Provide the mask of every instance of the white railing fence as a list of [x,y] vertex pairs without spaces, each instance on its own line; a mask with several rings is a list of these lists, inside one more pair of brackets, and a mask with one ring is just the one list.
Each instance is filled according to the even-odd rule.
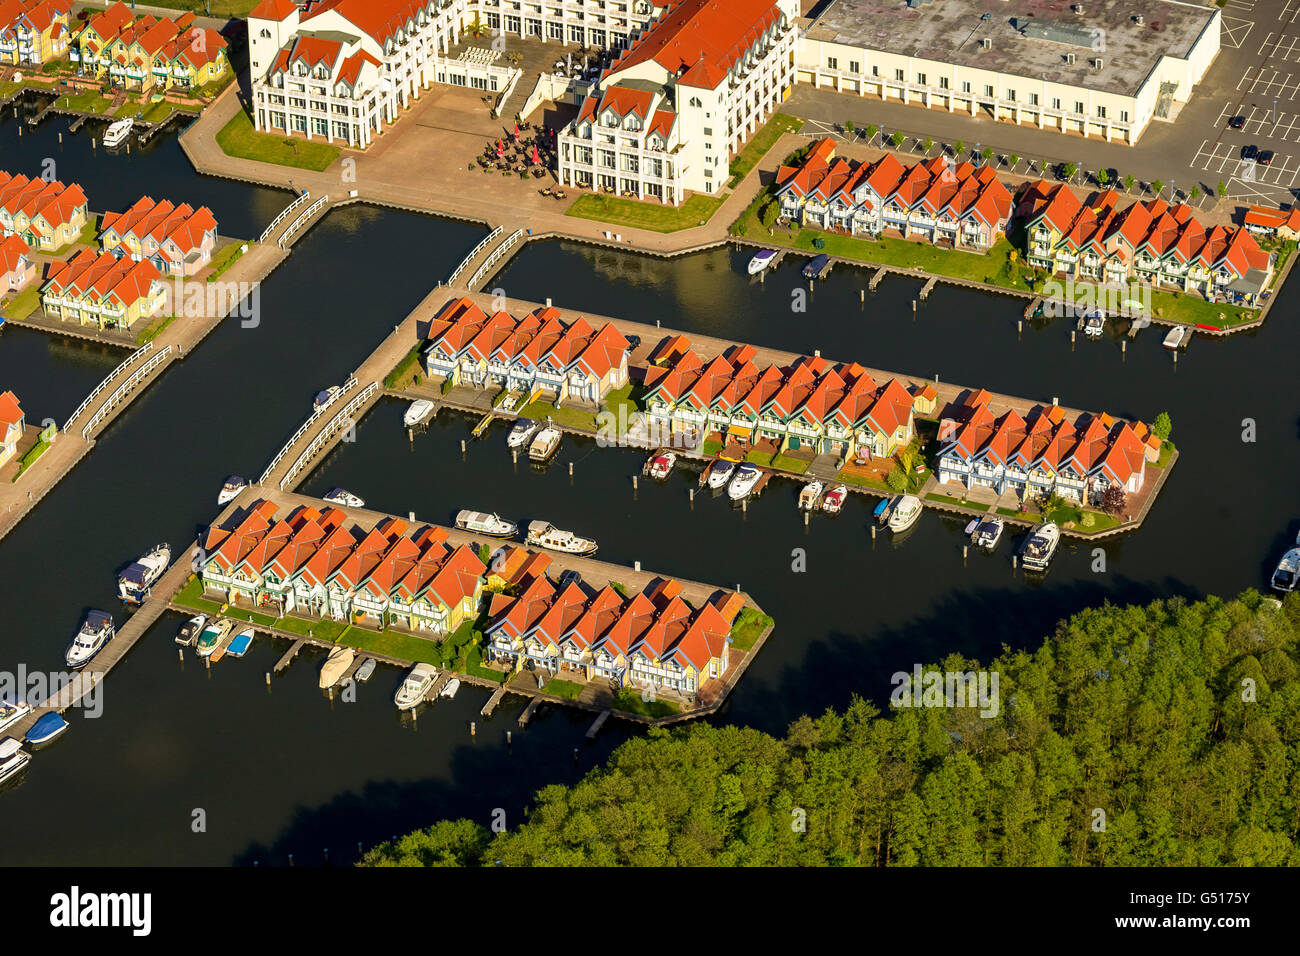
[[368,385],[361,393],[356,396],[327,423],[298,457],[279,483],[280,490],[284,490],[319,451],[333,436],[345,422],[350,423],[352,414],[380,389],[380,383],[376,381]]
[[319,198],[304,210],[285,231],[278,243],[281,248],[286,249],[291,238],[305,223],[309,221],[316,211],[330,200],[326,195]]
[[502,259],[506,253],[524,234],[522,227],[513,233],[502,243],[496,247],[488,258],[476,271],[467,283],[466,288],[472,290],[483,277],[488,274],[489,269]]
[[124,382],[116,388],[95,413],[82,430],[82,438],[86,439],[95,426],[106,417],[108,413],[126,393],[155,368],[164,363],[172,349],[170,345],[155,354],[132,372]]
[[258,481],[259,485],[263,484],[269,479],[270,475],[291,449],[316,420],[349,391],[357,385],[358,381],[355,377],[351,377],[341,386],[340,390],[319,407],[314,407],[310,415],[282,447],[264,471]]
[[91,403],[110,383],[118,374],[131,365],[154,348],[154,343],[150,341],[138,349],[105,377],[68,418],[64,424],[63,431],[68,431],[75,420],[88,408]]
[[303,203],[307,201],[310,197],[309,191],[304,191],[283,210],[274,219],[266,228],[257,241],[262,244],[268,239],[278,225]]
[[460,274],[468,265],[482,250],[493,242],[503,231],[504,227],[499,225],[492,230],[484,239],[480,241],[460,263],[451,274],[446,283],[449,286],[453,285]]

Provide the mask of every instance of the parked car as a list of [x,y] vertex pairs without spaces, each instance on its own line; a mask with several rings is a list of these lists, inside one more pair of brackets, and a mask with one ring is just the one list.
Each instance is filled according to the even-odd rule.
[[1258,147],[1252,144],[1242,147],[1241,154],[1241,159],[1243,160],[1252,161],[1257,159],[1259,152]]
[[1275,154],[1273,150],[1263,150],[1258,153],[1256,160],[1257,164],[1263,166],[1270,166]]
[[1241,115],[1237,115],[1230,118],[1227,125],[1232,129],[1236,130],[1240,130],[1244,128],[1245,121],[1245,117]]

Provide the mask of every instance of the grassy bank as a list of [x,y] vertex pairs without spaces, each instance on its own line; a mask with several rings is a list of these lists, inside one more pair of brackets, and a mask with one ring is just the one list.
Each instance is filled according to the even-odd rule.
[[655,200],[639,200],[589,193],[581,196],[567,211],[566,215],[616,226],[640,228],[663,233],[670,233],[704,224],[716,213],[726,199],[721,196],[692,195],[680,206],[664,205]]
[[18,320],[27,318],[40,308],[40,281],[33,281],[22,290],[8,299],[3,308],[3,315],[7,318]]
[[772,626],[774,622],[772,617],[763,613],[752,607],[746,606],[741,610],[731,629],[732,645],[736,650],[747,651],[751,649],[756,641],[767,628]]
[[26,470],[32,466],[45,452],[51,445],[50,441],[42,439],[24,454],[20,460],[18,470],[13,480],[16,482]]
[[340,155],[340,149],[327,143],[311,142],[282,135],[256,132],[248,115],[241,109],[216,136],[220,148],[229,156],[315,171],[323,171],[333,164]]
[[762,159],[782,135],[801,132],[805,120],[778,112],[754,135],[730,164],[732,175],[728,187],[734,189]]

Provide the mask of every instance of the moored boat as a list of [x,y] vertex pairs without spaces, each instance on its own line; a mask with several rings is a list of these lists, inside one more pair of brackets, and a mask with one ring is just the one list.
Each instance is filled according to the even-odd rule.
[[1048,522],[1038,526],[1025,541],[1021,558],[1022,565],[1027,569],[1037,571],[1045,571],[1050,563],[1058,547],[1060,539],[1060,528],[1054,523]]
[[394,701],[399,710],[410,710],[420,703],[428,692],[436,677],[437,671],[433,666],[425,663],[415,664],[395,694]]
[[461,510],[455,517],[455,527],[472,532],[497,537],[510,537],[516,534],[518,530],[517,524],[501,518],[494,513],[485,513],[467,510]]
[[425,399],[419,399],[412,403],[404,414],[404,423],[406,427],[411,428],[421,423],[433,412],[435,407],[433,402]]
[[819,279],[828,265],[830,257],[824,252],[813,257],[809,262],[805,264],[802,270],[803,277],[812,280]]
[[344,675],[355,659],[355,649],[345,645],[334,645],[321,669],[318,686],[322,689],[327,689],[335,685]]
[[225,481],[217,499],[218,506],[223,506],[233,500],[248,486],[248,482],[240,476],[236,475],[231,475]]
[[454,698],[461,685],[460,679],[456,677],[452,677],[442,689],[439,694],[440,697],[449,698]]
[[207,621],[206,615],[199,614],[190,618],[182,625],[175,638],[175,642],[182,646],[192,646],[197,640]]
[[314,396],[313,403],[313,414],[318,414],[325,409],[342,390],[339,385],[333,385],[319,392]]
[[804,486],[799,493],[798,506],[801,511],[812,511],[816,509],[824,487],[821,481],[815,479]]
[[527,534],[527,543],[550,550],[575,555],[588,555],[596,552],[597,544],[594,540],[578,536],[569,531],[557,529],[549,522],[542,520],[536,520],[529,523]]
[[130,134],[134,124],[132,118],[125,118],[116,121],[107,128],[103,137],[103,145],[110,148],[120,145]]
[[986,517],[978,522],[971,535],[972,539],[976,546],[991,551],[995,549],[1004,531],[1005,523],[1000,517]]
[[1106,316],[1104,311],[1100,309],[1094,309],[1083,316],[1083,330],[1086,336],[1097,337],[1101,336],[1104,330]]
[[722,459],[717,459],[710,466],[707,478],[707,484],[710,489],[719,490],[726,486],[732,477],[736,466],[734,462]]
[[4,782],[19,773],[29,762],[31,758],[30,754],[21,749],[20,742],[9,736],[0,741],[0,782]]
[[45,714],[34,723],[25,736],[25,742],[33,746],[48,743],[62,734],[69,727],[67,722],[58,712],[50,711]]
[[201,657],[209,657],[225,639],[234,624],[229,620],[221,618],[214,618],[204,627],[197,640],[195,647],[196,653]]
[[885,524],[889,519],[893,503],[893,499],[887,497],[880,500],[875,506],[872,513],[874,520],[879,524]]
[[762,476],[762,472],[756,465],[745,463],[737,467],[733,476],[728,484],[728,495],[731,500],[736,501],[743,499],[751,493]]
[[751,276],[760,273],[775,261],[777,254],[776,250],[765,249],[753,256],[748,265],[748,272]]
[[354,676],[358,682],[365,682],[372,676],[376,668],[377,664],[376,660],[372,657],[367,657],[359,667]]
[[171,552],[168,543],[159,543],[148,553],[127,567],[119,576],[119,596],[125,603],[140,604],[149,593],[151,587],[165,571],[170,562]]
[[108,642],[116,634],[112,617],[104,612],[92,610],[87,615],[80,629],[66,651],[65,662],[71,668],[80,668],[89,662]]
[[341,506],[355,508],[360,508],[364,507],[365,503],[364,499],[341,488],[334,488],[328,494],[323,497],[324,501]]
[[888,522],[889,529],[896,534],[910,529],[918,520],[923,508],[921,501],[914,495],[902,495],[893,506]]
[[649,459],[644,467],[644,473],[654,480],[663,480],[668,477],[676,463],[676,454],[671,451],[664,451],[656,454]]
[[1270,583],[1273,589],[1282,592],[1290,592],[1296,589],[1297,585],[1300,581],[1300,548],[1292,548],[1285,553],[1280,560],[1272,576]]
[[834,486],[827,492],[823,498],[821,506],[823,511],[828,514],[837,514],[841,511],[848,494],[848,489],[846,485],[841,483]]
[[540,426],[538,422],[525,418],[517,418],[515,422],[507,436],[507,446],[512,449],[526,447]]
[[1176,350],[1184,346],[1192,333],[1191,328],[1187,326],[1179,326],[1170,330],[1165,337],[1162,344],[1167,349]]
[[32,712],[32,707],[27,701],[20,699],[5,699],[0,701],[0,732]]
[[529,444],[529,459],[536,462],[548,462],[558,450],[561,440],[561,432],[555,427],[549,425],[539,430]]
[[250,627],[242,630],[231,639],[226,651],[227,655],[238,658],[244,656],[250,648],[255,636],[254,629]]

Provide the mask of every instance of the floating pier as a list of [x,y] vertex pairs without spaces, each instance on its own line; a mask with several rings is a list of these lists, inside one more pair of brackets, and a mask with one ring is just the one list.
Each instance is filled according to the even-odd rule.
[[920,301],[926,301],[937,283],[937,278],[931,277],[925,284],[919,294]]
[[887,267],[882,266],[878,269],[869,282],[869,290],[874,293],[879,285],[890,271]]
[[471,433],[471,437],[477,439],[485,432],[490,424],[496,417],[495,412],[489,412],[476,424]]
[[307,642],[307,638],[298,638],[291,646],[276,664],[273,669],[275,673],[278,673],[289,666],[289,665],[295,658],[303,646]]
[[586,740],[592,740],[596,737],[600,730],[611,715],[611,710],[607,709],[599,714],[586,733]]
[[506,693],[505,685],[503,684],[495,690],[480,712],[482,717],[490,717]]
[[539,697],[534,697],[525,708],[518,719],[518,725],[521,729],[526,726],[530,720],[535,710],[543,703],[543,699]]

